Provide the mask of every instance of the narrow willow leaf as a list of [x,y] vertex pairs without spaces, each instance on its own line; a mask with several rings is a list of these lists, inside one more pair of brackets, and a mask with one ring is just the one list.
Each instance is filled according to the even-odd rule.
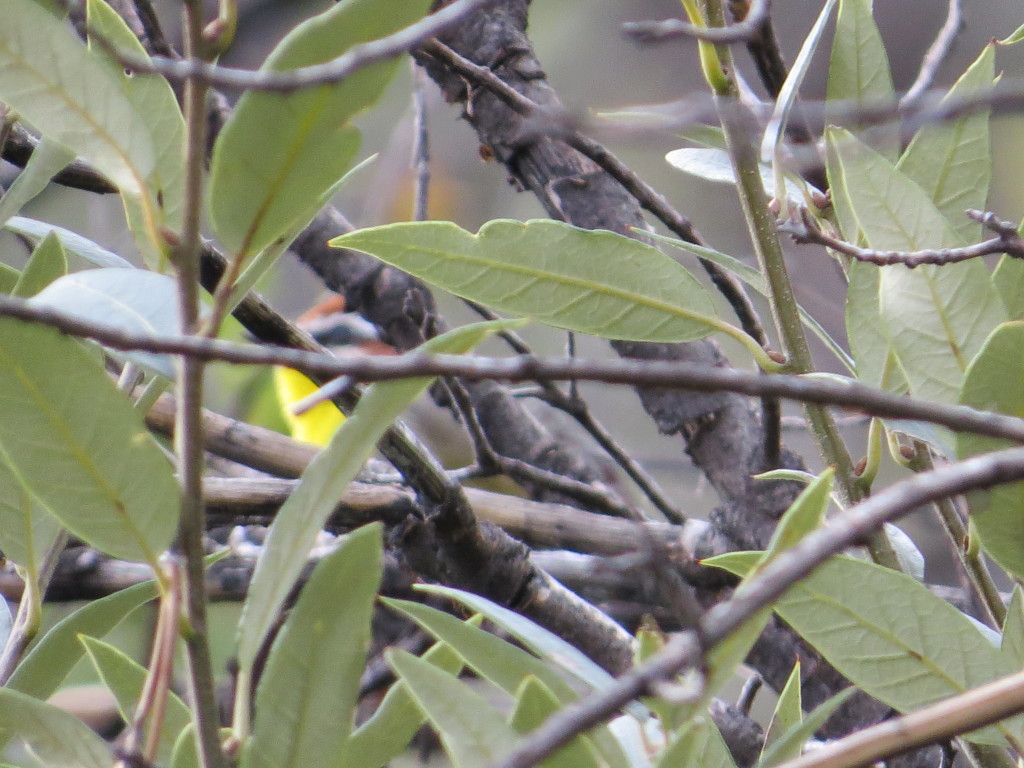
[[[644,232],[644,236],[686,252],[700,259],[705,259],[727,270],[762,296],[768,297],[767,283],[760,271],[729,255],[712,249],[685,242],[678,239],[657,234]],[[797,306],[804,326],[815,334],[846,368],[853,373],[854,361],[839,344],[836,340],[832,338],[819,322],[802,307]]]
[[57,279],[66,274],[67,270],[67,260],[59,240],[54,233],[49,233],[34,250],[19,279],[12,292],[13,296],[25,298],[33,296]]
[[[230,252],[245,257],[257,253],[286,231],[301,224],[298,220],[348,169],[358,148],[359,133],[346,122],[380,98],[397,65],[396,60],[368,66],[340,83],[283,94],[249,91],[242,96],[217,140],[211,161],[210,218],[219,237]],[[292,30],[267,58],[263,71],[280,71],[322,63],[337,57],[356,44],[385,36],[419,19],[429,8],[428,0],[344,0]]]
[[[712,182],[735,185],[736,179],[730,154],[725,150],[705,148],[683,148],[667,152],[666,161],[675,168],[686,173]],[[786,177],[783,184],[786,197],[793,205],[802,206],[806,204],[807,195],[801,185]],[[759,170],[766,193],[770,196],[775,196],[775,176],[771,165],[760,163]]]
[[514,637],[520,642],[543,659],[548,659],[589,687],[599,690],[606,688],[614,683],[614,678],[579,650],[561,638],[526,618],[481,596],[453,588],[436,585],[415,585],[418,591],[449,598],[473,611],[481,614]]
[[0,743],[7,743],[12,740],[24,742],[43,765],[65,768],[108,768],[114,761],[114,757],[104,742],[79,719],[57,707],[4,687],[0,692]]
[[22,171],[0,199],[0,228],[25,205],[45,189],[52,178],[75,159],[75,153],[56,142],[44,137],[34,149],[27,163]]
[[684,725],[673,736],[673,740],[658,759],[657,768],[688,768],[693,765],[702,768],[737,768],[735,763],[717,728],[709,718],[702,716]]
[[[112,76],[119,81],[128,99],[138,114],[144,115],[154,150],[154,165],[146,180],[148,198],[156,202],[161,224],[176,232],[181,228],[184,198],[185,122],[173,90],[163,76],[139,74],[126,75],[117,62],[108,61]],[[122,18],[103,0],[87,0],[87,15],[90,32],[98,34],[109,43],[147,61],[149,57],[144,47]],[[123,196],[129,225],[149,266],[156,268],[164,265],[166,244],[161,240],[153,240],[145,208],[147,201],[130,192]]]
[[992,282],[1006,309],[1009,320],[1024,320],[1024,260],[1003,255],[997,264],[992,275]]
[[[827,103],[845,102],[857,109],[863,106],[882,106],[896,103],[888,56],[872,13],[873,0],[840,0],[839,11],[830,62],[827,90]],[[896,127],[872,129],[870,144],[892,162],[897,159],[899,148],[899,135]]]
[[[805,579],[795,584],[774,606],[777,614],[855,685],[899,711],[906,713],[1012,673],[1003,656],[967,617],[911,577],[865,561],[837,555]],[[1020,716],[967,735],[967,739],[977,743],[1003,745],[1002,733],[1019,743],[1024,732],[1024,717]],[[737,559],[712,558],[704,563],[722,566],[741,574],[750,568],[749,553],[741,553],[747,556],[746,564]]]
[[429,606],[410,601],[382,598],[384,604],[415,622],[437,639],[444,642],[456,651],[466,664],[482,677],[489,680],[510,695],[515,694],[529,676],[544,683],[548,689],[554,692],[562,703],[574,700],[579,696],[567,682],[539,659],[494,635]]
[[458,296],[483,303],[499,311],[530,317],[567,330],[625,340],[675,342],[701,338],[723,326],[706,291],[683,267],[653,247],[611,232],[585,230],[550,220],[523,222],[496,220],[485,224],[476,236],[447,221],[402,223],[355,231],[332,240],[330,245],[363,251]]
[[51,233],[56,234],[65,250],[80,257],[93,266],[104,267],[135,268],[130,262],[93,242],[67,229],[26,217],[17,216],[12,218],[5,224],[5,228],[24,236],[37,243]]
[[136,609],[155,598],[157,593],[155,582],[150,581],[133,586],[85,605],[63,619],[45,634],[17,667],[8,684],[9,688],[39,699],[45,699],[52,695],[84,654],[84,649],[79,640],[80,635],[103,637]]
[[[939,210],[951,223],[955,231],[968,242],[982,239],[983,225],[966,217],[966,209],[984,209],[987,202],[992,173],[992,159],[989,128],[989,110],[983,110],[953,121],[944,121],[927,124],[919,130],[897,164],[897,169],[920,186],[931,198]],[[990,44],[947,93],[943,101],[960,99],[990,91],[995,79],[995,46]]]
[[[110,644],[88,636],[79,636],[80,640],[89,656],[102,682],[114,696],[118,710],[125,722],[132,722],[147,675],[147,670],[120,650]],[[171,758],[177,739],[191,722],[191,713],[187,705],[173,691],[169,691],[165,702],[156,762],[164,766]]]
[[760,763],[763,765],[765,752],[786,732],[800,725],[803,720],[800,671],[801,667],[798,659],[779,697],[765,736],[764,746]]
[[370,641],[374,599],[379,588],[382,571],[381,525],[374,523],[347,535],[337,550],[318,563],[273,646],[257,692],[253,735],[244,749],[241,768],[304,766],[308,768],[331,765],[353,726],[354,711]]
[[201,768],[194,729],[194,724],[190,724],[179,736],[175,744],[169,764],[171,768]]
[[855,261],[848,266],[848,282],[845,311],[845,320],[848,343],[856,365],[857,378],[864,383],[897,391],[905,391],[905,380],[900,372],[881,316],[880,295],[881,269],[872,264]]
[[118,392],[100,365],[80,344],[50,328],[5,319],[0,321],[0,435],[0,445],[20,482],[69,530],[92,545],[120,559],[157,563],[158,555],[169,545],[178,521],[179,490],[170,466],[125,396]]
[[89,51],[64,21],[56,18],[30,0],[6,0],[3,23],[0,27],[0,100],[19,113],[44,136],[63,145],[90,163],[120,188],[141,194],[145,191],[145,180],[153,166],[154,154],[148,128],[103,60]]
[[[563,704],[558,697],[537,678],[527,677],[516,694],[514,707],[509,723],[519,734],[526,734],[543,724],[545,720],[559,710]],[[602,762],[590,739],[585,736],[579,735],[557,750],[542,763],[543,768],[602,768]]]
[[515,731],[506,724],[502,715],[479,694],[457,679],[415,656],[396,649],[386,651],[386,657],[398,676],[408,687],[418,705],[440,737],[446,751],[456,768],[485,768],[496,762],[511,750],[517,740]]
[[[329,444],[307,468],[299,485],[279,511],[255,570],[239,625],[238,658],[243,674],[251,669],[263,640],[300,573],[317,535],[342,494],[374,449],[379,439],[405,408],[430,386],[432,379],[412,379],[373,385],[367,390],[356,409],[337,431]],[[473,348],[491,333],[510,327],[509,321],[496,321],[459,328],[429,341],[420,348],[426,352],[460,354]]]
[[[966,262],[940,266],[922,266],[912,270],[899,265],[881,268],[879,309],[894,349],[913,395],[942,402],[955,402],[968,362],[980,348],[990,331],[1006,318],[1001,302],[996,299],[985,265],[977,259]],[[912,250],[958,246],[963,242],[924,191],[883,158],[849,134],[832,128],[826,138],[842,167],[854,213],[869,246],[879,250]]]
[[1000,649],[1007,663],[1011,668],[1020,669],[1024,668],[1024,596],[1019,585],[1016,585],[1007,609],[1006,619],[1002,628],[1002,636]]
[[999,45],[1012,45],[1024,40],[1024,25],[1020,25],[1012,34],[998,42]]
[[[390,687],[382,702],[372,716],[355,730],[344,744],[334,764],[337,768],[356,766],[360,768],[380,768],[407,749],[410,743],[425,721],[425,716],[417,706],[406,684],[400,680]],[[458,654],[444,643],[437,643],[421,659],[457,678],[463,667],[462,661]]]
[[[167,276],[141,269],[104,268],[73,273],[55,281],[29,301],[33,306],[55,309],[95,325],[149,336],[173,336],[180,332],[175,279]],[[141,351],[117,354],[149,368],[170,379],[175,375],[172,356]]]
[[[1024,321],[1014,321],[998,327],[972,362],[965,379],[959,403],[982,410],[998,412],[1024,418]],[[1024,483],[1017,482],[974,493],[969,496],[972,526],[987,553],[1002,567],[1018,578],[1024,574]],[[957,451],[961,459],[1010,446],[1007,441],[975,435],[957,434]]]
[[786,147],[784,139],[789,117],[816,50],[835,6],[837,0],[827,0],[819,14],[815,23],[805,38],[800,50],[778,94],[771,118],[765,130],[761,146],[761,159],[763,163],[769,164],[772,170],[773,182],[770,195],[780,201],[786,193],[785,162]]
[[850,686],[821,704],[799,722],[778,737],[771,746],[764,750],[757,768],[768,768],[799,756],[804,746],[840,706],[856,692],[856,688]]
[[27,570],[30,581],[35,581],[38,575],[41,559],[56,539],[61,525],[35,500],[10,469],[4,454],[0,449],[0,551],[7,558]]

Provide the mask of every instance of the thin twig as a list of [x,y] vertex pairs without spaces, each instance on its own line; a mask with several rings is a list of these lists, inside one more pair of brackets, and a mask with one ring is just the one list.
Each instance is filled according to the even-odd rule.
[[37,308],[25,300],[0,295],[0,315],[47,324],[74,335],[91,338],[113,348],[185,355],[210,360],[249,365],[282,365],[319,377],[350,376],[359,381],[378,381],[420,377],[451,376],[468,379],[498,379],[512,382],[573,379],[625,385],[683,389],[695,391],[726,391],[760,397],[764,396],[857,409],[880,418],[919,419],[960,431],[1024,442],[1024,420],[1002,414],[980,411],[968,407],[927,402],[895,394],[853,381],[776,374],[764,375],[746,371],[682,362],[631,359],[617,360],[595,360],[533,357],[494,358],[442,355],[426,355],[415,351],[392,357],[367,355],[346,358],[295,349],[257,347],[225,341],[183,337],[155,337],[121,331],[73,318],[58,311]]
[[415,174],[415,189],[413,219],[417,221],[426,221],[428,217],[430,182],[431,178],[429,132],[427,121],[427,109],[425,85],[425,75],[421,68],[413,60],[411,64],[413,71],[414,138],[412,163]]
[[744,20],[732,25],[718,28],[698,26],[676,19],[657,21],[630,22],[622,25],[623,33],[641,43],[660,42],[685,37],[720,44],[746,42],[757,35],[763,22],[768,18],[770,0],[754,0],[747,15]]
[[857,260],[881,266],[902,265],[912,269],[922,265],[940,265],[951,264],[994,254],[1005,254],[1018,258],[1024,258],[1024,242],[1010,223],[996,219],[994,214],[973,210],[966,211],[968,216],[997,232],[997,236],[981,242],[961,247],[912,251],[881,251],[858,246],[825,233],[813,220],[807,210],[802,210],[802,222],[798,223],[791,220],[779,225],[779,230],[790,235],[795,242],[802,244],[819,244]]
[[96,38],[124,68],[136,73],[161,75],[171,80],[182,80],[200,83],[208,87],[232,88],[283,93],[341,82],[363,68],[405,53],[464,19],[467,15],[484,7],[495,0],[456,0],[448,6],[389,36],[354,46],[341,56],[326,63],[288,70],[244,70],[217,65],[193,58],[177,59],[162,57],[143,58],[114,47],[108,42]]
[[900,108],[905,109],[915,104],[933,84],[939,68],[949,54],[958,35],[963,26],[961,0],[949,0],[946,19],[932,44],[925,54],[914,82],[899,101]]
[[634,520],[643,519],[636,511],[604,489],[533,465],[521,460],[501,455],[494,449],[476,415],[471,398],[463,386],[456,379],[447,379],[445,383],[458,409],[474,447],[476,470],[470,476],[491,476],[495,474],[504,474],[515,480],[525,482],[571,498],[592,508],[613,516]]
[[948,497],[1024,478],[1024,448],[1013,448],[970,459],[904,480],[855,505],[806,537],[768,564],[729,599],[711,608],[701,623],[703,642],[699,647],[690,631],[671,638],[664,649],[607,688],[560,710],[522,740],[520,746],[496,764],[495,768],[525,768],[536,765],[577,735],[603,722],[632,700],[650,692],[659,682],[700,663],[703,654],[720,644],[755,614],[778,599],[791,585],[806,577],[831,556],[860,541],[883,526],[923,505]]
[[143,42],[151,53],[167,57],[177,57],[173,47],[166,39],[157,13],[150,0],[133,0],[134,6],[145,35]]
[[[204,468],[203,434],[201,418],[204,360],[187,356],[181,362],[178,372],[178,386],[181,399],[175,433],[175,451],[179,459],[181,506],[178,537],[174,546],[184,561],[184,612],[189,624],[185,639],[189,678],[189,691],[193,709],[200,764],[204,768],[220,768],[224,763],[218,728],[219,719],[209,643],[204,578],[204,556],[205,512],[202,500],[202,476]],[[205,165],[207,121],[206,99],[209,87],[199,81],[190,81],[185,88],[184,109],[186,140],[184,214],[180,242],[173,250],[172,261],[177,271],[180,332],[186,336],[198,332],[199,314],[199,265],[202,247],[200,229],[203,206],[203,173]],[[184,2],[185,54],[191,60],[201,47],[204,22],[202,4],[199,0]]]

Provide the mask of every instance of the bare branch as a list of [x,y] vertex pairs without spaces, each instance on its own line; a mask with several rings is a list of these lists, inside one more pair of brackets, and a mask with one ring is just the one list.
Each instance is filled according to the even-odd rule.
[[158,74],[172,80],[189,80],[220,88],[232,88],[283,93],[341,82],[362,68],[403,54],[462,20],[469,14],[486,6],[495,0],[457,0],[452,4],[389,36],[354,46],[341,56],[324,64],[281,71],[262,70],[256,71],[232,68],[204,62],[198,59],[178,59],[163,57],[143,58],[113,47],[109,42],[101,42],[123,67],[135,73]]
[[771,0],[754,0],[747,15],[743,21],[724,27],[704,27],[691,24],[678,19],[670,19],[662,21],[647,21],[626,23],[622,25],[623,33],[641,43],[652,43],[686,37],[704,41],[723,44],[728,43],[747,42],[758,34],[763,23],[768,17]]
[[779,224],[779,230],[789,234],[795,242],[802,244],[819,244],[857,260],[881,266],[887,266],[901,264],[911,269],[925,264],[940,265],[956,263],[993,254],[1005,254],[1024,259],[1024,242],[1010,223],[998,220],[993,213],[987,213],[974,210],[967,211],[967,215],[997,232],[997,236],[988,240],[963,247],[923,250],[908,252],[882,251],[864,248],[832,236],[822,230],[807,211],[803,209],[800,224],[791,220]]
[[905,109],[911,106],[932,86],[938,69],[950,52],[957,37],[963,26],[961,0],[948,0],[947,18],[940,29],[935,39],[922,59],[922,63],[915,81],[902,97],[899,102],[900,107]]
[[701,645],[696,642],[693,633],[683,633],[670,640],[663,650],[603,691],[593,694],[555,714],[521,742],[521,746],[497,764],[495,768],[525,768],[539,764],[554,751],[576,735],[605,721],[628,702],[651,691],[657,683],[699,663],[702,655],[720,643],[758,611],[774,602],[793,584],[805,577],[831,556],[856,543],[883,525],[925,504],[959,494],[1024,479],[1024,448],[1013,448],[977,457],[905,480],[852,507],[803,539],[767,565],[728,600],[710,609],[701,623]]
[[796,243],[821,245],[856,260],[884,266],[899,264],[912,269],[923,264],[951,264],[997,253],[1002,253],[1024,259],[1024,242],[1009,222],[1000,221],[992,214],[979,211],[968,211],[968,216],[998,231],[997,237],[975,244],[958,248],[941,248],[918,251],[879,251],[854,245],[824,232],[805,209],[801,213],[802,222],[788,221],[779,224],[779,230],[788,233]]
[[888,720],[812,751],[796,759],[780,764],[779,768],[850,768],[854,766],[869,765],[906,752],[918,747],[939,742],[989,725],[1024,711],[1024,671],[986,684],[947,699],[908,715]]
[[66,333],[94,339],[112,348],[189,355],[203,359],[250,365],[283,365],[320,377],[350,376],[359,381],[378,381],[420,377],[453,376],[469,380],[498,379],[512,382],[541,380],[570,379],[639,386],[710,392],[726,391],[758,397],[765,396],[854,408],[882,418],[920,419],[961,431],[1024,442],[1024,420],[1002,414],[979,411],[968,407],[933,403],[897,395],[858,382],[776,374],[764,375],[740,370],[680,362],[635,359],[615,360],[595,360],[533,357],[493,358],[423,354],[412,352],[392,357],[374,356],[335,357],[329,354],[290,349],[263,348],[217,340],[175,337],[155,337],[129,333],[82,321],[59,312],[34,307],[29,301],[0,295],[0,315],[51,325]]

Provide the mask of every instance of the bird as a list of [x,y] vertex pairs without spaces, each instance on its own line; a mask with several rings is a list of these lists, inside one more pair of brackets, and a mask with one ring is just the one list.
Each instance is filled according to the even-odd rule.
[[[376,327],[356,313],[345,311],[344,296],[334,294],[313,307],[298,318],[297,324],[317,341],[331,349],[336,355],[355,354],[397,355],[394,348],[380,340]],[[294,413],[294,406],[315,393],[320,387],[305,375],[291,368],[279,366],[274,368],[274,386],[281,412],[294,439],[322,447],[326,445],[345,419],[344,414],[329,400],[322,401],[301,413]]]

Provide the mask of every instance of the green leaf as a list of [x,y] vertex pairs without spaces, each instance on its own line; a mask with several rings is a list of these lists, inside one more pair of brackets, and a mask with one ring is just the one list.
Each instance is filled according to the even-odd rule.
[[0,263],[0,294],[9,295],[20,278],[20,272],[16,269],[6,264]]
[[848,267],[848,283],[845,312],[845,319],[848,342],[856,365],[857,378],[864,383],[896,391],[906,391],[906,382],[896,360],[887,332],[883,324],[879,302],[880,296],[881,270],[875,265],[854,260]]
[[120,559],[142,561],[156,566],[158,555],[169,545],[178,521],[179,491],[170,466],[126,397],[118,392],[104,370],[80,344],[50,328],[3,318],[0,322],[0,416],[0,445],[20,482],[70,531],[92,545]]
[[[420,584],[415,587],[418,591],[451,599],[473,611],[481,614],[501,628],[543,659],[548,659],[589,687],[599,690],[606,688],[614,683],[614,678],[579,650],[556,635],[513,611],[472,593],[444,586]],[[551,685],[548,676],[535,675]],[[561,692],[555,688],[556,694]]]
[[[358,148],[359,133],[346,122],[379,99],[396,68],[397,60],[368,66],[338,84],[305,89],[288,94],[248,91],[242,96],[216,142],[211,163],[210,217],[216,231],[228,251],[244,257],[255,254],[284,232],[301,224],[298,220],[348,169]],[[356,44],[385,36],[419,19],[429,8],[428,0],[344,0],[292,30],[269,56],[261,71],[281,71],[325,62],[337,57]]]
[[1010,667],[1018,669],[1024,668],[1024,596],[1019,585],[1015,585],[1007,610],[1006,618],[1002,630],[1002,637],[1000,649]]
[[786,732],[802,723],[803,719],[800,669],[802,668],[798,659],[779,697],[766,733],[761,762],[763,765],[765,752]]
[[46,699],[54,693],[85,652],[78,635],[103,637],[138,607],[155,598],[157,594],[155,581],[148,581],[86,604],[62,620],[45,634],[20,663],[8,683],[9,688],[39,699]]
[[[176,283],[171,277],[140,269],[101,268],[67,275],[53,282],[30,301],[33,306],[54,309],[92,324],[149,336],[173,336],[180,333]],[[173,358],[168,355],[138,351],[117,354],[149,368],[170,379],[175,377]]]
[[89,240],[67,229],[26,217],[16,216],[6,222],[5,228],[30,239],[38,243],[51,233],[57,234],[64,249],[80,257],[90,264],[101,267],[135,268],[130,262]]
[[[688,253],[698,258],[707,260],[727,270],[762,296],[769,297],[767,283],[760,271],[729,255],[712,249],[685,242],[676,238],[668,237],[654,233],[642,232],[644,236]],[[852,372],[854,368],[853,360],[813,316],[808,313],[801,305],[797,307],[804,325],[821,340],[826,347]]]
[[531,317],[560,328],[616,339],[675,342],[701,338],[724,325],[715,315],[714,305],[704,289],[683,267],[653,247],[611,232],[583,230],[550,219],[525,222],[497,220],[485,224],[476,236],[449,222],[423,222],[401,223],[360,230],[333,239],[330,245],[363,251],[461,297],[477,301],[503,312]]
[[709,718],[702,716],[683,725],[673,736],[673,740],[658,759],[657,768],[688,768],[692,767],[709,768],[737,768],[735,763],[717,728]]
[[19,279],[12,292],[13,296],[25,298],[33,296],[57,279],[66,274],[67,270],[67,262],[63,249],[57,236],[51,232],[39,244],[34,250]]
[[828,506],[834,482],[834,468],[828,467],[804,489],[783,515],[772,536],[762,560],[762,564],[768,563],[778,555],[795,545],[806,535],[820,526]]
[[0,743],[8,743],[13,739],[25,742],[43,765],[56,766],[63,768],[108,768],[114,762],[114,757],[104,742],[81,721],[70,714],[52,705],[4,687],[0,692]]
[[60,523],[35,500],[10,469],[4,453],[0,449],[0,549],[7,558],[26,569],[32,581],[37,579],[42,558],[48,549],[55,541],[60,530]]
[[999,260],[992,274],[992,283],[1001,298],[1006,309],[1009,320],[1024,320],[1024,260],[1003,255]]
[[330,766],[353,727],[353,715],[370,640],[374,600],[382,574],[381,526],[375,523],[361,528],[344,538],[340,547],[317,565],[274,644],[256,696],[254,731],[242,755],[241,768],[303,766]]
[[455,678],[411,654],[392,648],[385,655],[395,672],[408,687],[416,702],[440,737],[446,751],[456,768],[485,768],[498,760],[510,751],[517,741],[516,733],[504,720],[501,714],[480,695]]
[[999,45],[1012,45],[1024,39],[1024,25],[1020,25],[1012,34],[998,42]]
[[[393,684],[372,716],[355,730],[344,744],[334,765],[340,768],[355,766],[362,768],[380,768],[403,752],[408,746],[425,721],[425,717],[413,699],[406,683],[399,681]],[[445,643],[437,643],[421,658],[456,678],[463,668],[462,659]]]
[[[254,573],[239,625],[238,660],[243,673],[250,670],[265,636],[304,565],[318,533],[340,497],[374,449],[378,440],[407,406],[429,387],[432,379],[412,379],[373,385],[364,394],[357,408],[338,430],[327,447],[317,455],[305,472],[299,485],[281,508],[269,533]],[[465,326],[430,340],[420,348],[425,352],[459,354],[470,350],[490,334],[510,327],[508,320]]]
[[[895,105],[894,89],[887,53],[872,14],[873,0],[840,0],[839,10],[830,61],[826,103],[843,101],[858,109],[864,106]],[[899,148],[898,130],[874,128],[872,145],[892,162],[897,159]]]
[[[113,77],[119,81],[125,94],[137,113],[144,116],[154,151],[153,167],[146,180],[149,197],[156,202],[160,217],[160,223],[176,232],[182,225],[185,179],[185,122],[173,90],[163,76],[139,74],[126,75],[117,62],[111,60],[107,62]],[[104,0],[87,0],[87,16],[90,30],[115,46],[147,61],[149,57],[144,47],[122,18]],[[130,193],[124,196],[128,223],[149,266],[155,268],[165,266],[164,241],[154,241],[146,218],[145,201]]]
[[[509,722],[517,733],[526,734],[538,727],[549,717],[561,708],[562,702],[544,683],[534,677],[526,677],[516,694],[515,705]],[[602,768],[602,762],[590,739],[584,736],[578,736],[557,750],[541,764],[542,768]]]
[[[983,110],[953,121],[940,121],[927,124],[920,129],[896,165],[897,169],[921,187],[962,238],[969,242],[982,239],[982,224],[964,216],[966,209],[984,209],[987,202],[992,173],[992,159],[989,129],[989,110]],[[990,91],[995,79],[994,63],[995,46],[990,44],[944,97],[943,102],[965,98]]]
[[841,691],[818,706],[804,718],[778,737],[771,746],[764,750],[758,764],[758,768],[768,768],[800,755],[807,742],[826,722],[837,709],[857,691],[851,686]]
[[[955,402],[967,364],[979,349],[990,331],[1006,318],[1002,305],[995,297],[985,265],[977,259],[957,264],[918,267],[912,270],[900,265],[881,268],[879,308],[893,346],[913,395],[942,402]],[[844,171],[850,200],[859,225],[871,249],[900,251],[959,246],[962,241],[923,190],[884,159],[846,132],[831,129],[826,137]]]
[[[101,680],[114,696],[121,716],[128,723],[132,722],[147,676],[147,670],[116,647],[92,637],[79,636]],[[160,731],[161,735],[157,753],[157,763],[164,765],[171,759],[177,739],[191,722],[191,711],[178,695],[169,690],[167,697]]]
[[0,200],[0,226],[4,225],[10,218],[18,213],[24,205],[33,199],[45,189],[52,178],[75,159],[75,153],[49,138],[43,138],[34,149],[28,162]]
[[[736,179],[732,164],[731,157],[727,151],[719,149],[699,148],[683,148],[671,151],[666,156],[666,161],[672,166],[685,173],[716,183],[735,185]],[[784,178],[785,193],[788,200],[799,206],[806,205],[806,195],[801,185],[788,178]],[[771,166],[759,162],[759,170],[766,193],[770,196],[774,196],[774,173]]]
[[154,161],[154,151],[147,126],[104,61],[86,48],[64,21],[56,18],[30,0],[7,0],[0,35],[0,100],[19,113],[44,136],[63,145],[91,164],[121,189],[142,194]]
[[[909,576],[865,561],[842,556],[832,558],[806,578],[793,586],[775,605],[776,613],[855,685],[899,711],[907,713],[1011,673],[999,652],[978,630],[971,620]],[[1018,741],[1024,730],[1024,718],[1018,717],[967,736],[970,741],[999,745],[1003,743],[996,731],[1008,734]]]
[[173,768],[201,768],[197,747],[194,724],[190,724],[186,729],[182,731],[175,743],[169,765]]
[[380,598],[383,604],[414,621],[438,640],[446,643],[479,675],[489,680],[510,695],[514,695],[528,677],[537,678],[556,694],[562,703],[576,699],[578,695],[566,681],[539,659],[486,631],[461,621],[455,617],[421,603],[387,598]]
[[[972,362],[965,379],[959,403],[982,410],[998,412],[1020,417],[1024,415],[1024,321],[1014,321],[998,327]],[[974,529],[987,553],[1002,567],[1019,578],[1024,571],[1024,483],[1017,482],[970,494],[971,519]],[[1010,446],[1007,441],[962,433],[957,435],[957,451],[961,459]]]

